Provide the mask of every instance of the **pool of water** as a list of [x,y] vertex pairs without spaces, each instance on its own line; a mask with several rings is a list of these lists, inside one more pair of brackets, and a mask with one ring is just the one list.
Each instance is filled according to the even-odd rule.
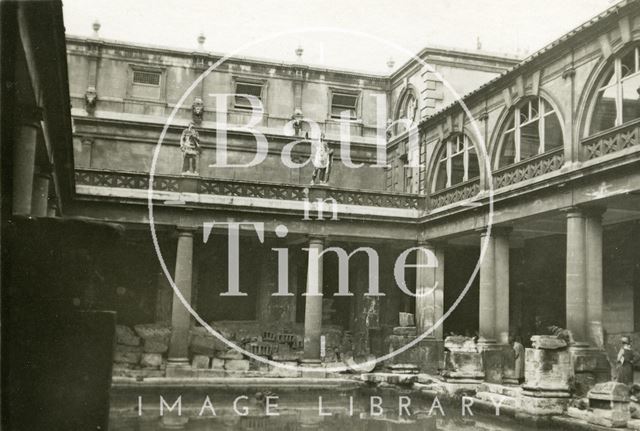
[[137,431],[175,429],[208,431],[213,430],[284,430],[310,429],[334,431],[343,430],[496,430],[533,430],[502,413],[497,416],[474,406],[471,401],[449,402],[413,392],[404,392],[393,389],[308,389],[291,387],[287,388],[203,388],[128,388],[124,390],[114,390],[111,397],[110,431]]

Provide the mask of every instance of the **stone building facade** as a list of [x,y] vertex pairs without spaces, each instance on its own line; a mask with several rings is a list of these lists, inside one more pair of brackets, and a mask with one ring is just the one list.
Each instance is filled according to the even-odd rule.
[[[639,142],[637,101],[640,84],[640,8],[634,0],[621,3],[524,60],[482,53],[426,48],[415,58],[386,76],[314,67],[300,59],[292,64],[231,57],[209,71],[224,56],[197,48],[192,51],[144,46],[102,39],[97,30],[93,38],[66,37],[74,135],[76,195],[69,210],[72,214],[125,224],[129,245],[106,251],[98,300],[117,310],[123,326],[170,322],[173,330],[167,358],[175,364],[194,356],[189,334],[202,330],[172,294],[149,237],[149,174],[159,138],[171,114],[155,165],[152,206],[157,243],[176,285],[204,321],[259,352],[266,337],[297,335],[302,358],[288,353],[281,358],[334,361],[345,351],[358,355],[387,353],[449,314],[442,325],[396,362],[410,361],[432,371],[441,367],[442,338],[447,334],[478,336],[481,351],[501,351],[510,333],[526,340],[554,325],[571,330],[579,357],[616,348],[612,336],[636,333],[639,313],[637,227],[640,211]],[[311,130],[295,122],[303,117],[316,121],[335,155],[329,184],[310,185],[312,166],[290,168],[282,164],[282,154]],[[437,268],[422,266],[404,275],[412,291],[436,284],[437,288],[416,299],[399,291],[394,278],[394,265],[402,251],[419,246],[437,258]],[[354,296],[339,296],[340,265],[332,246],[354,252],[368,246],[379,255],[379,286],[385,296],[366,297],[370,282],[364,253],[354,253],[347,275]],[[255,155],[257,130],[268,138],[266,159],[254,167],[215,167],[222,115],[227,123],[228,155],[232,163],[248,163]],[[196,174],[183,175],[180,136],[191,121],[196,125],[201,147]],[[289,248],[288,284],[293,296],[271,296],[278,290],[277,255],[272,249]],[[250,94],[265,108],[251,131],[244,128],[253,114],[244,97],[221,98],[221,94]],[[400,313],[415,313],[417,329],[398,332]],[[301,164],[310,157],[308,142],[292,148],[291,159]],[[224,296],[237,270],[242,297]],[[227,249],[233,240],[240,241],[239,269]],[[219,222],[244,222],[241,232],[232,233]],[[323,290],[324,298],[300,295],[314,285]],[[351,151],[343,153],[338,141],[347,133]],[[413,263],[426,264],[427,253],[412,253]],[[310,250],[329,250],[315,261]],[[464,94],[462,107],[451,90]],[[381,150],[387,158],[383,165],[377,162]],[[263,239],[253,229],[264,228]]]

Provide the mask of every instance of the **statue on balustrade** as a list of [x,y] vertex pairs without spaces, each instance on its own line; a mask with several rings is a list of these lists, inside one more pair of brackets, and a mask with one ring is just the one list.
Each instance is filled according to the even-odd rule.
[[319,140],[315,139],[311,140],[311,148],[312,156],[311,160],[314,167],[311,184],[313,185],[317,182],[320,184],[327,184],[329,180],[333,155],[333,151],[329,148],[328,144],[324,138],[324,134],[322,134]]
[[183,154],[182,174],[192,174],[197,175],[198,161],[201,150],[199,134],[194,127],[194,123],[190,122],[187,128],[183,130],[180,141],[180,148]]

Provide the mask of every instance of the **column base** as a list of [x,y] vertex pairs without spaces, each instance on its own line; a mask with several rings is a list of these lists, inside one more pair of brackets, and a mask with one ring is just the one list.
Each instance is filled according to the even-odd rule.
[[166,369],[166,377],[182,378],[187,377],[194,377],[195,373],[189,362],[187,358],[176,358],[172,359],[168,359]]

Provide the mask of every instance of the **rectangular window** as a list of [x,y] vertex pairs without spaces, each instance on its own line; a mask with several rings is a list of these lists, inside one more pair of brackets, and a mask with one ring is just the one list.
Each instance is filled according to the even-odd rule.
[[253,96],[262,102],[262,91],[263,85],[258,83],[244,82],[237,82],[235,90],[235,102],[234,107],[238,109],[246,109],[251,110],[252,108],[251,102],[249,100],[246,96]]
[[160,85],[160,72],[143,71],[139,70],[133,70],[133,84],[140,84],[158,86]]
[[358,98],[358,95],[337,92],[332,94],[331,107],[331,118],[338,119],[342,119],[344,114],[346,119],[353,120],[357,119],[356,111]]

